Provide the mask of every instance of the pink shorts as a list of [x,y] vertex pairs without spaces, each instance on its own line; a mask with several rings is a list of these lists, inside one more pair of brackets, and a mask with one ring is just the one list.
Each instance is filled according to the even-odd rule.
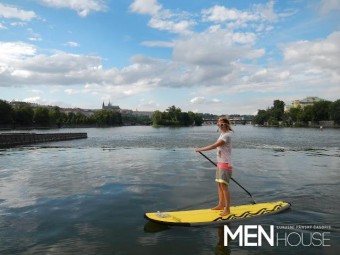
[[217,165],[218,168],[220,168],[224,169],[228,171],[232,171],[232,166],[227,163],[223,162],[218,162]]

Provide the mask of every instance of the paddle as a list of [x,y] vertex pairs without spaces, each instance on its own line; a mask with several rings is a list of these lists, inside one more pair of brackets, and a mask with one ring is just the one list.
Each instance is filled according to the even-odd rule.
[[[231,180],[232,180],[240,187],[250,196],[253,201],[253,204],[256,204],[256,202],[253,198],[250,192],[248,191],[239,183],[233,178],[231,176]],[[217,167],[217,164],[215,163],[209,158],[204,154],[203,153],[199,151],[199,153],[214,165]]]

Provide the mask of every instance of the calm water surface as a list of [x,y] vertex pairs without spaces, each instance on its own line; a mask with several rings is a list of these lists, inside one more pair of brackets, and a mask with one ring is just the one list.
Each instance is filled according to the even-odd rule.
[[[50,143],[0,150],[0,254],[295,254],[303,252],[307,254],[339,254],[340,230],[340,173],[340,130],[330,129],[282,129],[258,128],[250,126],[235,126],[233,141],[234,178],[249,190],[257,202],[284,200],[292,203],[292,208],[284,213],[245,221],[240,224],[269,225],[321,225],[330,226],[330,247],[287,247],[283,246],[239,247],[237,240],[231,241],[229,247],[223,247],[223,230],[218,227],[185,228],[181,227],[166,228],[143,219],[144,212],[208,208],[216,204],[216,189],[214,181],[214,166],[192,149],[215,142],[218,135],[214,126],[188,128],[119,127],[103,129],[61,130],[57,132],[88,132],[88,139]],[[251,203],[248,195],[235,184],[231,184],[232,201],[233,205]],[[205,153],[215,161],[215,151]],[[229,227],[235,231],[240,223],[232,223]],[[308,235],[311,231],[301,231]]]

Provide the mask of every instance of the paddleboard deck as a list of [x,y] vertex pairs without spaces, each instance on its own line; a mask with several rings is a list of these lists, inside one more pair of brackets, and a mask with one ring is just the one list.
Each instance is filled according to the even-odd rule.
[[222,217],[220,214],[223,211],[217,210],[205,209],[182,211],[157,212],[145,213],[145,218],[151,221],[158,223],[167,225],[180,226],[197,226],[212,225],[223,224],[231,222],[238,221],[261,216],[276,214],[288,209],[290,207],[290,203],[282,201],[277,201],[275,202],[269,202],[265,203],[251,204],[235,206],[231,206],[230,214]]

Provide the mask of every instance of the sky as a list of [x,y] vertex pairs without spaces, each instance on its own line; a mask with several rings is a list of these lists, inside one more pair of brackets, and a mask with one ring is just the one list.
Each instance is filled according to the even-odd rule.
[[103,103],[117,105],[121,108],[143,111],[165,110],[174,105],[184,111],[219,114],[256,114],[258,110],[270,108],[276,99],[283,100],[288,106],[294,100],[315,96],[332,101],[340,99],[340,0],[269,0],[263,1],[231,0],[70,0],[0,0],[0,99],[10,101],[15,100],[64,107],[76,107],[88,109],[100,109]]

